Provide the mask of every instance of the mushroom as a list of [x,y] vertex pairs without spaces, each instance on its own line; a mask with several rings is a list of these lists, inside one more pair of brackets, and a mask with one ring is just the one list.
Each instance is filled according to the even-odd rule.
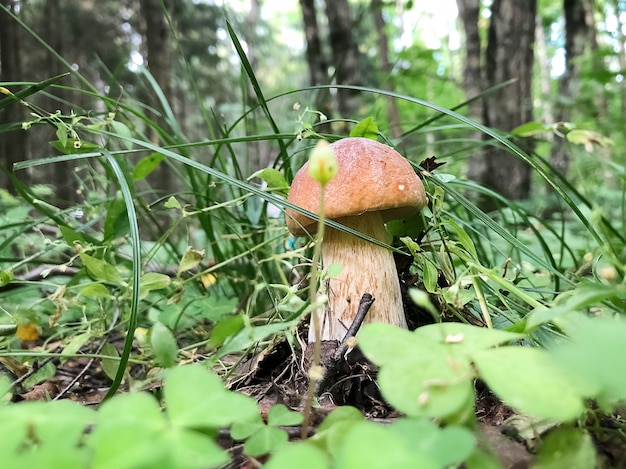
[[[408,216],[421,210],[428,202],[422,182],[408,161],[391,147],[367,138],[345,138],[330,145],[335,154],[338,165],[337,175],[325,186],[325,216],[387,245],[391,241],[384,225],[387,221]],[[370,293],[376,300],[369,311],[364,323],[383,322],[407,329],[399,281],[392,252],[380,246],[340,230],[326,227],[322,248],[322,262],[326,269],[334,263],[342,266],[340,274],[328,279],[325,284],[328,303],[320,313],[321,339],[342,341],[356,314],[363,293]],[[308,162],[295,175],[288,198],[291,203],[313,213],[319,213],[321,185],[308,174]],[[286,209],[286,226],[295,237],[316,233],[318,222],[292,209]],[[309,344],[317,339],[312,326],[309,333]]]

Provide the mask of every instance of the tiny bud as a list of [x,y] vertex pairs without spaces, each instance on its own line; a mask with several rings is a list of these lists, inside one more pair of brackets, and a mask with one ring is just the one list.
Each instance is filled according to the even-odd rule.
[[347,339],[347,345],[349,348],[353,348],[357,346],[358,344],[358,340],[355,336],[353,336]]
[[615,281],[617,278],[617,271],[613,266],[609,266],[607,267],[603,267],[598,270],[598,273],[599,277],[605,280],[610,281]]
[[590,252],[588,252],[584,255],[583,260],[586,263],[591,263],[593,259],[593,254]]
[[318,365],[316,365],[310,367],[308,375],[310,380],[319,381],[324,377],[324,371],[322,367]]
[[298,111],[299,110],[301,106],[299,102],[295,102],[293,105],[293,109],[294,111]]
[[324,122],[328,120],[328,118],[325,114],[321,113],[320,112],[319,117],[320,122]]
[[424,406],[429,402],[429,398],[430,398],[429,394],[427,391],[423,391],[418,397],[418,402],[420,406]]
[[315,180],[324,186],[335,176],[338,170],[338,164],[334,152],[327,141],[323,140],[320,140],[312,151],[309,161],[308,174]]

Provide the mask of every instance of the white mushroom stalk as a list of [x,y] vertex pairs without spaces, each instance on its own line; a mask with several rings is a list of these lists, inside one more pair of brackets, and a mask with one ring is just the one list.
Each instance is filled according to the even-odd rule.
[[[393,255],[389,250],[345,232],[327,227],[321,249],[324,268],[336,263],[341,266],[340,274],[327,280],[325,286],[328,302],[325,309],[320,313],[321,336],[323,340],[342,340],[356,315],[363,293],[370,293],[375,300],[368,312],[364,323],[383,322],[407,329],[400,288]],[[336,221],[374,239],[386,243],[390,241],[380,212],[367,212],[362,215],[337,219]],[[311,344],[316,338],[311,328],[308,339]]]
[[[336,174],[325,187],[325,216],[388,245],[390,241],[384,225],[386,221],[416,213],[426,205],[426,194],[419,178],[407,160],[390,147],[367,138],[346,138],[330,145],[336,157],[338,169]],[[332,264],[341,265],[341,273],[326,282],[326,293],[329,299],[325,310],[319,313],[321,317],[320,339],[341,341],[355,318],[362,295],[369,292],[375,300],[365,319],[365,323],[382,322],[406,328],[400,287],[393,255],[389,250],[340,230],[327,227],[322,246],[322,259],[325,270]],[[292,184],[288,200],[295,205],[314,213],[319,213],[321,194],[320,184],[308,174],[308,162],[297,173]],[[286,221],[291,234],[304,236],[316,233],[318,223],[298,212],[287,208]],[[316,337],[311,326],[308,343],[314,342]]]

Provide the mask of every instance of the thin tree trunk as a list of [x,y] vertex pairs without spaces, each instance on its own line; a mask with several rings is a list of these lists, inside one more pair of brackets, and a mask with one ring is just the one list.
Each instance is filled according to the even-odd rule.
[[[513,84],[484,97],[484,124],[499,130],[508,131],[532,119],[532,76],[534,55],[533,51],[535,30],[535,21],[537,4],[536,0],[494,0],[491,9],[491,16],[486,53],[486,84],[491,87],[513,79]],[[530,191],[531,169],[525,162],[508,152],[498,148],[490,148],[485,153],[487,170],[480,179],[481,183],[510,199],[516,200],[528,198]],[[526,141],[524,145],[529,146],[530,142]]]
[[[381,0],[371,0],[371,9],[374,23],[377,34],[377,42],[382,71],[387,75],[390,75],[392,71],[392,65],[389,56],[389,41],[385,29],[386,23],[384,19]],[[399,110],[396,99],[389,97],[387,99],[387,116],[390,133],[393,138],[399,138],[402,133]],[[389,82],[386,87],[388,91],[394,91],[393,85]]]
[[[4,10],[0,10],[0,81],[5,82],[19,81],[23,80],[21,59],[22,53],[18,25]],[[0,125],[13,124],[17,125],[16,129],[0,135],[0,165],[11,172],[14,163],[27,159],[27,147],[26,134],[18,124],[24,120],[24,111],[21,105],[16,102],[0,112]],[[14,14],[18,14],[17,0],[2,0],[3,5]],[[0,172],[0,188],[6,188],[13,193],[13,187],[9,182],[4,172]]]
[[[485,89],[481,62],[482,44],[479,28],[480,0],[457,0],[457,6],[465,34],[465,45],[466,55],[463,79],[463,85],[466,96],[469,100],[479,95]],[[482,149],[480,148],[469,156],[467,168],[467,175],[469,179],[480,180],[487,170],[486,161],[482,154]],[[468,104],[468,116],[480,123],[483,119],[483,101],[479,99]],[[482,137],[479,132],[471,132],[469,138],[474,141],[480,141]]]
[[[325,0],[326,8],[326,13],[328,20],[330,33],[329,38],[332,54],[336,83],[340,85],[360,85],[361,81],[358,70],[358,49],[352,31],[353,27],[348,0]],[[358,92],[351,90],[339,90],[337,94],[339,112],[343,118],[353,118],[359,106]]]
[[[299,0],[300,2],[305,35],[307,46],[306,51],[306,55],[309,71],[309,81],[311,86],[325,85],[329,83],[328,66],[328,62],[322,48],[322,44],[315,6],[315,0]],[[332,116],[332,106],[329,92],[324,90],[317,91],[317,98],[315,103],[316,109],[323,113],[329,120]],[[317,127],[317,132],[330,132],[330,125],[324,124]]]
[[[577,97],[580,84],[579,79],[579,67],[577,59],[583,55],[588,47],[589,29],[585,0],[563,0],[563,8],[565,20],[565,69],[559,81],[559,92],[560,98],[557,105],[555,118],[557,122],[567,122],[571,120],[572,111],[571,104],[563,104]],[[552,148],[550,158],[550,164],[563,175],[567,174],[570,162],[569,153],[562,139],[556,139]]]

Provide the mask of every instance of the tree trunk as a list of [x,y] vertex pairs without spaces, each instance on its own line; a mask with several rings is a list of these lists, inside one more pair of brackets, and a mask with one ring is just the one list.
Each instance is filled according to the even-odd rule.
[[[23,81],[21,60],[22,52],[20,46],[19,25],[4,10],[0,10],[0,82]],[[11,173],[13,164],[27,158],[27,147],[26,134],[18,124],[24,120],[24,110],[20,104],[16,102],[0,111],[0,126],[10,124],[16,124],[16,129],[0,135],[0,164]],[[14,0],[2,0],[3,5],[14,14],[18,14],[17,6],[18,2]],[[6,188],[13,193],[13,187],[9,182],[4,172],[0,172],[0,188]],[[17,91],[12,88],[12,92]]]
[[[328,66],[328,62],[322,48],[322,44],[315,6],[315,0],[300,0],[306,43],[307,43],[306,56],[309,69],[309,81],[311,86],[325,85],[329,83]],[[330,93],[325,90],[318,91],[315,103],[316,109],[323,113],[329,120],[332,116],[332,109]],[[317,127],[317,132],[330,132],[330,127],[327,123]]]
[[[371,0],[371,9],[377,34],[377,42],[382,70],[386,75],[390,75],[392,71],[392,65],[389,56],[389,41],[385,29],[386,23],[383,16],[382,4],[381,0]],[[390,132],[393,138],[399,138],[402,133],[399,111],[396,98],[387,97],[387,115]],[[392,85],[387,86],[388,91],[395,91]]]
[[[532,120],[532,93],[533,51],[537,0],[494,0],[491,9],[491,17],[486,54],[486,81],[488,86],[493,86],[515,78],[511,85],[492,93],[485,99],[484,115],[485,123],[490,127],[504,131],[509,131],[518,126]],[[531,169],[525,162],[505,150],[490,147],[485,153],[487,169],[480,182],[508,198],[515,200],[528,198],[530,191]]]
[[[572,110],[570,102],[578,96],[580,67],[577,62],[577,58],[581,57],[587,48],[589,36],[589,26],[584,0],[563,0],[563,8],[565,20],[565,55],[566,61],[565,70],[559,81],[559,97],[555,116],[557,122],[567,122],[571,120]],[[569,153],[562,139],[557,139],[553,145],[550,157],[550,164],[562,174],[566,176],[569,166]]]
[[[479,28],[480,0],[456,0],[459,14],[465,33],[465,42],[466,56],[463,79],[463,86],[468,100],[477,96],[485,89],[481,62],[482,50],[482,45]],[[469,179],[480,180],[487,170],[485,158],[480,154],[481,148],[475,153],[469,156],[467,170]],[[468,116],[474,120],[483,123],[483,100],[475,100],[468,105]],[[475,141],[480,141],[482,137],[479,132],[472,132],[469,137]]]
[[[361,81],[358,69],[358,49],[352,31],[353,27],[348,0],[325,0],[327,16],[330,30],[329,39],[332,52],[333,65],[335,69],[335,82],[340,85],[360,85]],[[351,90],[339,90],[337,94],[339,112],[342,118],[354,118],[359,107],[358,92]]]

